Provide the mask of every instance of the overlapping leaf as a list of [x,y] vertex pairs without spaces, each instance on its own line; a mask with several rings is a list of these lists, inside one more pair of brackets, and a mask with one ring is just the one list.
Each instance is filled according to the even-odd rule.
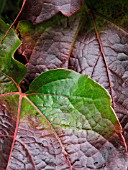
[[31,82],[34,78],[42,72],[43,72],[50,69],[61,68],[68,68],[68,62],[70,55],[79,27],[80,19],[79,15],[76,15],[70,18],[62,17],[58,16],[54,18],[52,22],[46,22],[45,24],[41,24],[37,26],[33,26],[30,22],[22,22],[18,24],[17,30],[21,36],[22,44],[19,50],[19,53],[25,56],[28,60],[27,69],[27,73],[26,77],[27,81]]
[[[85,21],[80,32],[73,51],[71,55],[68,52],[67,63],[69,60],[69,66],[65,65],[64,64],[65,68],[69,68],[74,70],[83,74],[87,74],[107,89],[111,96],[113,101],[113,107],[116,112],[119,119],[124,130],[123,133],[128,144],[128,124],[127,126],[128,118],[128,102],[127,98],[128,90],[128,47],[128,33],[119,27],[116,26],[110,22],[107,22],[99,17],[93,13],[89,15],[91,17],[85,16]],[[46,62],[46,58],[40,61],[40,54],[39,56],[35,53],[32,54],[32,58],[36,58],[30,60],[28,68],[28,73],[26,79],[28,80],[31,76],[33,80],[33,77],[46,70],[43,68],[51,69],[59,67],[62,67],[62,65],[56,65],[57,61],[50,57],[49,52],[46,50],[48,62]],[[19,29],[22,38],[21,38],[24,43],[22,47],[26,47],[21,49],[23,55],[27,50],[27,45],[30,44],[26,42],[25,39],[32,39],[33,35],[33,31],[30,30],[31,34],[27,34],[28,31],[25,32],[22,28],[22,22],[18,29]],[[117,6],[122,3],[122,13],[124,10],[123,21],[125,21],[121,23],[121,27],[125,25],[125,30],[127,23],[127,18],[128,16],[125,9],[124,9],[127,3],[125,0],[123,3],[119,1]],[[91,4],[94,4],[94,9],[96,9],[96,14],[102,13],[101,7],[99,8],[100,4],[95,1]],[[110,4],[105,1],[103,2],[107,4],[106,7],[106,12],[104,15],[108,13],[109,7],[113,4]],[[54,54],[57,56],[64,56],[59,52],[62,52],[61,49]],[[110,12],[108,18],[112,19],[113,14]],[[116,23],[122,20],[117,16]],[[42,43],[40,43],[40,51],[42,51]],[[91,9],[90,3],[91,2],[86,2]],[[72,52],[72,46],[68,46]],[[71,23],[71,27],[75,28],[74,27],[73,23]],[[29,51],[32,51],[32,48],[30,46]],[[62,33],[65,28],[62,28]],[[49,33],[53,31],[49,30]],[[45,40],[41,42],[47,42]],[[47,67],[47,63],[48,63],[49,67]],[[97,39],[99,37],[100,41]],[[56,29],[53,30],[56,32]],[[33,45],[36,47],[36,44]],[[44,54],[41,56],[45,56]],[[71,33],[72,36],[72,30]]]
[[[18,38],[14,32],[15,31],[11,31],[9,34],[9,37],[8,37],[4,40],[2,44],[0,44],[0,93],[3,93],[8,91],[9,92],[13,91],[13,85],[10,80],[10,77],[12,80],[12,78],[18,83],[20,83],[24,76],[26,72],[26,70],[25,66],[20,63],[12,57],[12,56],[18,47],[20,46],[21,42]],[[8,28],[8,27],[1,19],[0,21],[0,39],[1,39]],[[14,91],[16,90],[14,86]],[[22,69],[22,73],[21,71]]]
[[[121,133],[122,129],[117,119],[111,106],[110,97],[107,92],[101,86],[91,79],[85,76],[70,70],[65,70],[61,69],[48,71],[42,74],[31,83],[29,90],[26,94],[21,92],[19,85],[21,79],[21,75],[17,76],[17,78],[14,77],[13,73],[9,74],[11,70],[10,65],[15,66],[14,62],[8,62],[8,65],[4,64],[5,59],[1,60],[2,69],[0,77],[5,73],[5,75],[11,83],[12,87],[7,86],[0,96],[0,145],[1,143],[0,152],[0,170],[8,169],[22,170],[24,169],[28,170],[33,169],[33,170],[48,169],[89,169],[87,170],[96,169],[122,169],[127,170],[127,159],[125,142]],[[5,49],[1,56],[10,61],[15,61],[12,57],[12,48],[8,49]],[[10,34],[7,39],[13,40],[13,38]],[[9,41],[5,41],[1,46],[5,45]],[[21,74],[25,70],[22,65]],[[18,61],[16,65],[21,65]],[[15,92],[14,90],[13,85],[15,88]]]
[[46,0],[48,1],[42,0],[34,0],[36,1],[31,0],[27,0],[24,8],[22,12],[20,18],[19,16],[20,21],[21,19],[26,20],[31,20],[34,24],[40,23],[51,18],[52,17],[57,13],[60,12],[64,15],[66,16],[70,16],[80,9],[80,8],[83,4],[84,0],[62,0],[64,1],[56,0]]

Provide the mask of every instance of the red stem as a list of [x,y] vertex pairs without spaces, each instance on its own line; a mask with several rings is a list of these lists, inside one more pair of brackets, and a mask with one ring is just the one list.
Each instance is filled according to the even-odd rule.
[[6,169],[7,170],[9,169],[9,162],[10,162],[13,151],[14,147],[17,134],[18,130],[19,123],[20,119],[20,113],[22,101],[22,95],[20,95],[19,98],[18,111],[17,119],[16,124],[15,130],[12,143],[10,153],[8,160],[7,166]]

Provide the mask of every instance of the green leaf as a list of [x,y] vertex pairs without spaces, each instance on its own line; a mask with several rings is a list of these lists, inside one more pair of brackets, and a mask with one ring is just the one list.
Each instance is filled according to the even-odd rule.
[[[0,66],[1,72],[3,72],[9,76],[13,76],[11,77],[18,83],[20,83],[24,76],[26,72],[26,70],[25,66],[21,64],[21,63],[16,60],[15,60],[13,56],[16,50],[21,44],[21,42],[14,31],[12,30],[11,30],[8,35],[5,39],[1,45],[0,43],[0,60],[1,64]],[[2,39],[2,38],[6,32],[9,26],[6,24],[1,20],[0,21],[0,39]]]
[[[21,42],[14,31],[12,30],[11,30],[8,35],[2,43],[1,45],[0,43],[0,79],[1,85],[0,83],[1,89],[6,89],[4,88],[10,89],[12,88],[11,86],[10,79],[13,79],[16,83],[20,83],[22,80],[26,72],[26,70],[25,66],[21,64],[21,63],[14,59],[14,54],[17,48],[20,46]],[[2,38],[6,32],[9,26],[6,24],[0,19],[0,39],[2,39]],[[3,93],[2,91],[1,93]],[[8,85],[8,88],[7,87]]]
[[[96,117],[96,119],[98,118],[96,114],[100,115],[105,119],[107,119],[115,125],[119,126],[119,124],[115,115],[111,107],[110,98],[110,97],[106,90],[104,89],[97,83],[88,77],[72,71],[68,70],[58,69],[59,70],[54,70],[46,72],[42,74],[31,83],[28,94],[29,93],[38,93],[48,97],[46,97],[47,102],[45,101],[44,103],[50,103],[52,99],[51,100],[52,96],[56,102],[59,102],[60,107],[66,103],[67,103],[66,109],[69,113],[71,115],[74,108],[74,112],[77,111],[77,114],[82,116],[83,115],[85,116],[90,114],[91,117]],[[38,102],[41,100],[36,100],[34,96],[30,97],[38,107],[42,103]],[[104,128],[105,124],[104,125],[105,121],[103,121],[103,127],[100,128]],[[103,135],[108,135],[105,131]],[[53,101],[51,104],[51,110],[52,108]],[[112,128],[106,126],[107,129]],[[43,97],[43,100],[45,100],[45,97]],[[71,110],[71,104],[73,108]],[[72,121],[78,121],[76,120],[78,119],[74,120]],[[68,110],[68,106],[69,104],[69,108]],[[90,119],[90,123],[91,125],[91,121]],[[73,128],[77,128],[76,126]]]

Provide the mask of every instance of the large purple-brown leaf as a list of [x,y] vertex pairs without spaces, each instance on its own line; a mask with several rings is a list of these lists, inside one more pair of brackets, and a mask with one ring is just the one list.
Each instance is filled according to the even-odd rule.
[[[107,25],[101,28],[98,34],[96,27],[93,31],[89,32],[86,27],[81,32],[78,38],[73,51],[71,57],[70,56],[69,68],[74,70],[80,73],[88,75],[95,80],[100,84],[107,89],[110,94],[112,98],[113,103],[113,107],[116,112],[124,130],[124,135],[128,145],[128,33],[110,23],[107,24]],[[94,25],[95,27],[95,25],[94,21],[92,21]],[[100,40],[99,38],[98,36],[100,36]]]
[[80,9],[80,8],[83,4],[84,0],[46,0],[48,1],[44,0],[27,0],[24,8],[19,18],[19,20],[23,19],[24,20],[31,20],[34,24],[40,23],[51,18],[52,17],[57,13],[60,12],[66,16],[70,16]]
[[[37,26],[33,26],[31,23],[27,22],[22,22],[18,25],[17,29],[21,36],[22,44],[19,49],[19,53],[23,55],[28,59],[27,70],[27,74],[25,79],[25,83],[27,79],[28,82],[30,82],[38,75],[42,72],[43,72],[50,69],[61,68],[68,68],[68,62],[70,55],[79,27],[80,17],[77,15],[70,18],[57,17],[57,22],[56,23],[56,17],[54,22],[53,20],[53,23],[43,24]],[[59,22],[58,20],[59,18],[60,20]]]

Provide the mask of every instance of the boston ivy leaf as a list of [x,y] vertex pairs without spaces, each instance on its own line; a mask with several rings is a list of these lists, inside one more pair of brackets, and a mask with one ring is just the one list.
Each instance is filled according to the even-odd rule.
[[43,72],[50,69],[61,68],[67,68],[68,66],[68,62],[71,51],[73,47],[74,42],[76,38],[77,32],[78,32],[80,19],[79,15],[75,15],[70,18],[57,16],[52,20],[54,21],[47,22],[39,25],[33,26],[30,22],[26,21],[20,22],[17,28],[17,30],[19,33],[21,37],[21,39],[23,43],[20,47],[19,49],[19,53],[23,55],[29,60],[27,66],[27,71],[26,80],[30,82],[38,75],[42,72]]
[[[69,68],[73,69],[74,70],[83,74],[87,74],[88,75],[106,88],[109,92],[112,98],[113,102],[113,107],[117,114],[124,129],[124,133],[128,143],[128,128],[127,130],[128,124],[128,99],[127,101],[128,95],[127,94],[128,88],[128,56],[128,33],[117,27],[112,24],[108,23],[110,24],[106,24],[101,28],[99,28],[99,32],[98,34],[97,30],[89,32],[86,28],[82,30],[79,36],[75,45],[75,47],[70,58]],[[101,41],[97,40],[99,33],[100,37]],[[99,17],[98,19],[97,17],[97,23],[98,21]]]
[[0,136],[1,149],[0,160],[2,163],[0,166],[1,170],[6,169],[16,169],[20,170],[25,169],[29,170],[30,169],[36,170],[45,169],[89,169],[87,170],[96,169],[100,169],[107,170],[116,168],[127,170],[127,160],[125,144],[121,132],[121,127],[117,119],[111,106],[110,96],[108,94],[106,90],[94,81],[86,76],[80,74],[70,70],[57,69],[49,71],[42,74],[34,80],[30,86],[29,91],[25,94],[20,92],[12,95],[11,93],[0,97],[2,110],[0,114],[1,125]]
[[[8,35],[4,41],[0,45],[0,88],[1,86],[0,93],[8,92],[7,91],[13,91],[12,88],[13,85],[11,80],[12,78],[17,82],[15,83],[20,83],[24,76],[26,72],[26,70],[25,66],[20,63],[12,57],[17,48],[20,46],[21,42],[13,30],[11,31],[10,31]],[[9,26],[7,25],[0,19],[0,38],[1,40],[4,35]],[[14,91],[16,90],[14,86]]]
[[47,20],[54,16],[56,13],[60,12],[64,15],[66,16],[70,16],[80,9],[80,8],[83,4],[84,0],[62,0],[64,1],[56,0],[46,0],[48,1],[42,0],[34,0],[36,1],[31,0],[27,0],[24,8],[22,12],[20,18],[19,16],[19,20],[23,19],[24,20],[30,20],[35,24],[43,22],[45,20]]

